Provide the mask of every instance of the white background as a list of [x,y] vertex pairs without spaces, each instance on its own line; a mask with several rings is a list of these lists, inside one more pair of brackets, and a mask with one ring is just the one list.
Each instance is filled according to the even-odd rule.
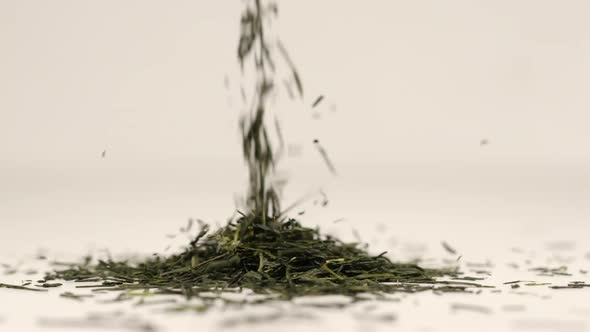
[[[374,251],[389,250],[392,259],[425,254],[444,255],[439,242],[446,239],[473,260],[502,259],[512,246],[547,249],[547,242],[574,241],[576,264],[586,264],[590,191],[590,148],[588,80],[590,73],[590,4],[585,1],[386,1],[281,1],[277,28],[304,80],[306,99],[300,102],[278,99],[276,111],[289,121],[283,124],[287,141],[303,146],[302,157],[286,159],[283,165],[292,178],[285,200],[287,205],[306,193],[323,187],[331,201],[326,209],[307,203],[302,221],[350,240],[355,228]],[[234,211],[234,195],[244,192],[247,174],[241,159],[238,126],[240,76],[236,56],[241,4],[237,1],[78,1],[0,0],[0,251],[5,260],[14,262],[43,248],[57,253],[74,254],[107,247],[114,252],[150,253],[163,250],[169,241],[162,234],[174,233],[190,216],[221,225]],[[311,143],[318,137],[335,163],[339,176],[330,175]],[[327,97],[314,111],[309,106],[320,93]],[[543,263],[554,263],[548,253],[535,256]],[[419,247],[418,254],[402,250]]]

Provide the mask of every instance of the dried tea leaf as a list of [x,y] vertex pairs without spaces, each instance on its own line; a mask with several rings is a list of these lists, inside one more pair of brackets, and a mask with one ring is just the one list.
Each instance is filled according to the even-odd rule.
[[23,286],[14,285],[2,283],[0,283],[0,288],[14,289],[18,290],[37,291],[47,291],[43,289],[38,289],[30,288]]
[[449,253],[453,255],[456,255],[457,253],[457,251],[446,242],[444,241],[442,241],[441,244],[445,250]]
[[312,107],[313,108],[314,108],[320,104],[324,98],[324,96],[323,95],[319,95],[321,96],[317,97],[315,101],[313,102]]

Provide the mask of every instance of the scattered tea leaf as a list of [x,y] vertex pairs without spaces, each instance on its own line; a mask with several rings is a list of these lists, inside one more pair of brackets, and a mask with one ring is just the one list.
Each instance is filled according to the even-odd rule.
[[530,283],[534,283],[535,281],[516,280],[513,281],[505,282],[502,284],[507,285],[522,283],[526,283],[524,282]]
[[52,288],[59,287],[63,285],[62,283],[45,283],[41,285],[35,285],[38,287],[48,288]]
[[181,233],[189,233],[192,228],[194,221],[192,218],[190,219],[189,219],[187,224],[186,227],[181,227],[180,230]]
[[463,276],[465,277],[460,277],[452,278],[452,280],[457,280],[474,281],[478,281],[485,280],[485,278],[475,277]]
[[61,294],[60,293],[60,297],[66,298],[78,301],[82,301],[85,298],[91,298],[94,296],[90,294],[75,294],[71,292],[65,292]]
[[332,174],[337,175],[336,169],[328,156],[326,151],[320,144],[318,139],[315,139],[313,142],[328,168]]
[[590,284],[585,284],[587,283],[579,281],[575,281],[567,284],[567,286],[551,286],[548,288],[555,289],[579,289],[583,288],[590,287]]
[[533,268],[529,269],[529,271],[538,272],[538,274],[536,275],[543,276],[571,276],[571,274],[567,272],[567,268],[566,266],[562,266],[557,268],[541,267]]
[[457,254],[457,251],[448,244],[447,242],[443,241],[442,240],[441,244],[446,251],[450,254],[455,255]]
[[325,96],[321,95],[319,96],[318,96],[314,102],[313,101],[312,108],[314,108],[320,104],[324,98],[324,97]]
[[34,291],[46,291],[46,290],[30,288],[23,286],[14,285],[2,283],[0,283],[0,288],[4,288],[21,290]]
[[534,283],[527,283],[524,285],[529,286],[542,286],[551,285],[551,283],[538,283],[532,282]]

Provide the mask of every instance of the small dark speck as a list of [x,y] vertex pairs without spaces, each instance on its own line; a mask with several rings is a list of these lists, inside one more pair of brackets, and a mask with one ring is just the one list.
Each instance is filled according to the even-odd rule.
[[313,102],[312,107],[313,108],[319,105],[324,98],[324,97],[325,96],[321,95]]
[[104,158],[105,158],[106,154],[106,150],[102,150],[104,151],[101,153],[101,157]]
[[35,285],[38,287],[48,288],[52,288],[59,287],[63,285],[62,283],[45,283],[41,285]]
[[484,146],[489,144],[489,140],[487,139],[483,139],[481,140],[480,141],[480,146]]

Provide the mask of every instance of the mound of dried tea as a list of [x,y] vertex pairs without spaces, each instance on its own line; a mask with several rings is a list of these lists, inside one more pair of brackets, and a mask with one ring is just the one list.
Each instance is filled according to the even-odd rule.
[[188,297],[196,296],[200,293],[235,288],[245,288],[261,294],[277,294],[283,299],[289,299],[295,296],[337,294],[353,296],[359,293],[390,293],[400,291],[410,292],[432,289],[438,276],[454,274],[450,271],[424,269],[412,264],[395,264],[383,255],[371,256],[355,243],[345,243],[329,236],[322,236],[317,230],[305,227],[293,219],[267,219],[266,224],[261,223],[261,216],[251,215],[242,217],[208,236],[206,226],[183,252],[164,258],[157,256],[135,265],[126,262],[100,261],[95,265],[75,266],[49,274],[46,279],[60,279],[77,281],[100,280],[104,283],[94,287],[112,290],[145,289],[156,289],[160,293],[181,293]]

